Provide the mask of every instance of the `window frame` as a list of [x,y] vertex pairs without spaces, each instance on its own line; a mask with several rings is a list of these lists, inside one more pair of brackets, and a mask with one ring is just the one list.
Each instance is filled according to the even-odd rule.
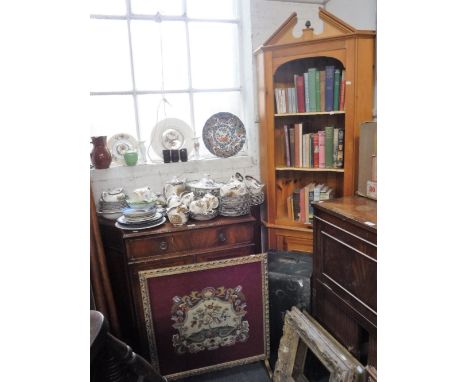
[[[167,16],[159,14],[153,15],[146,15],[133,13],[131,7],[131,0],[125,0],[126,15],[90,14],[90,19],[105,20],[121,20],[126,21],[130,61],[131,79],[131,89],[114,91],[90,91],[90,96],[109,96],[128,95],[132,96],[135,121],[135,133],[138,141],[145,141],[147,137],[141,137],[138,99],[139,95],[156,94],[187,94],[189,98],[190,110],[190,126],[197,137],[197,132],[195,124],[194,93],[210,93],[239,92],[240,98],[240,108],[243,121],[247,131],[247,139],[242,150],[235,156],[251,156],[249,141],[253,139],[253,111],[252,107],[253,101],[252,76],[252,62],[248,58],[251,52],[250,29],[250,25],[246,22],[250,16],[250,10],[245,8],[249,6],[244,0],[236,0],[235,4],[237,16],[235,19],[193,18],[187,16],[187,0],[182,0],[183,14],[179,16]],[[148,20],[160,23],[164,21],[181,21],[185,24],[188,71],[188,88],[172,90],[136,90],[135,73],[131,29],[130,24],[132,20]],[[237,24],[238,37],[239,86],[235,87],[206,89],[194,88],[192,84],[192,71],[189,22],[206,22]],[[217,157],[201,157],[201,160],[217,159]],[[158,164],[161,160],[148,160]]]

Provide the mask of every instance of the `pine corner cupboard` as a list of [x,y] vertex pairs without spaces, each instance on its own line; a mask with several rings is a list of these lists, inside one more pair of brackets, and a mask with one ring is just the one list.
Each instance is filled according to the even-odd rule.
[[[292,200],[296,191],[314,183],[326,185],[334,190],[334,197],[352,196],[357,188],[357,171],[359,139],[359,124],[372,119],[374,93],[375,31],[357,30],[320,7],[318,16],[323,22],[323,32],[317,35],[312,28],[306,27],[299,38],[293,37],[293,29],[297,22],[297,16],[294,12],[263,45],[255,51],[257,67],[260,131],[260,168],[262,178],[266,185],[266,211],[263,223],[267,231],[267,249],[274,250],[313,252],[312,222],[295,219]],[[292,158],[288,158],[286,151],[290,151],[290,157],[295,155],[291,143],[287,144],[286,136],[291,127],[297,128],[300,124],[303,136],[299,138],[304,145],[304,152],[312,149],[313,160],[313,136],[331,126],[343,135],[343,163],[337,167],[322,168],[301,163],[298,167]],[[325,78],[327,67],[332,67],[342,75],[343,100],[330,108],[324,102],[327,83]],[[298,97],[296,77],[304,76],[307,87],[308,77],[312,78],[311,68],[320,73],[316,82],[317,100],[321,97],[321,103],[311,102],[312,94],[305,90],[306,98],[301,110]],[[308,134],[311,140],[308,147],[305,142],[303,134]],[[294,94],[289,93],[288,88],[295,88]],[[284,93],[275,94],[281,88]]]

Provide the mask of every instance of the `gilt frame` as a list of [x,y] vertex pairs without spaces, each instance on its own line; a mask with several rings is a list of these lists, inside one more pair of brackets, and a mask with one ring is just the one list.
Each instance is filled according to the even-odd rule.
[[303,373],[308,348],[315,355],[330,373],[329,382],[364,382],[366,377],[366,371],[362,365],[314,319],[306,313],[304,313],[295,307],[286,312],[282,336],[278,352],[278,358],[275,369],[273,379],[274,382],[279,382],[308,381]]
[[[169,374],[164,375],[169,381],[189,376],[254,362],[262,360],[266,360],[269,356],[269,316],[268,293],[267,260],[266,252],[262,254],[252,255],[214,261],[157,269],[141,271],[138,273],[139,277],[143,311],[145,320],[145,324],[151,362],[155,369],[161,372],[161,367],[158,353],[161,349],[157,348],[156,329],[159,322],[154,322],[152,309],[150,292],[148,286],[148,281],[152,279],[167,276],[185,274],[197,276],[200,271],[213,270],[229,267],[235,267],[239,265],[254,263],[260,263],[260,271],[258,275],[258,280],[261,284],[261,297],[262,301],[257,301],[256,304],[263,304],[262,313],[263,331],[262,335],[263,347],[261,354],[257,354],[250,356],[225,362]],[[249,302],[252,304],[256,302]]]

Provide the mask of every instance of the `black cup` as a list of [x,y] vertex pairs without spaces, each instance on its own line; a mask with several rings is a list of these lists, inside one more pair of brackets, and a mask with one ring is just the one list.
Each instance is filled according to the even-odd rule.
[[180,160],[183,162],[187,162],[188,158],[188,156],[187,149],[185,148],[181,149],[180,150]]
[[163,155],[163,159],[164,163],[170,163],[171,161],[171,150],[162,150]]
[[171,157],[171,161],[174,162],[178,162],[179,160],[179,150],[170,150]]

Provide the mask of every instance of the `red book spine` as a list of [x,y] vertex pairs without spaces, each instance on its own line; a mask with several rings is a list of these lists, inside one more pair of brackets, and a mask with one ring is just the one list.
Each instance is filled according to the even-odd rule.
[[313,136],[313,166],[314,168],[318,168],[319,166],[319,148],[318,133],[314,133]]
[[288,129],[288,125],[284,125],[285,144],[285,152],[286,166],[290,167],[291,166],[290,151],[289,134]]
[[345,87],[346,83],[345,78],[345,70],[343,70],[342,73],[341,83],[340,90],[340,94],[339,109],[340,111],[344,111],[345,92]]
[[301,167],[300,162],[301,164],[300,155],[300,147],[302,144],[302,140],[301,133],[299,128],[299,124],[295,124],[295,132],[294,130],[295,138],[295,150],[294,155],[295,161],[294,159],[295,167]]
[[304,76],[299,74],[296,78],[296,88],[297,100],[298,112],[300,113],[304,113],[305,111],[305,95],[304,90],[305,92]]

